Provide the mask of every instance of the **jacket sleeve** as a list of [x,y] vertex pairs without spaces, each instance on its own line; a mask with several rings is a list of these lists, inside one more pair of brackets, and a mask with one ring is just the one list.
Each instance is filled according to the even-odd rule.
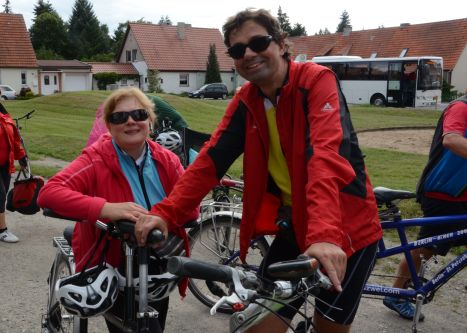
[[56,213],[60,215],[81,221],[95,222],[98,218],[106,200],[100,197],[93,196],[92,186],[97,183],[92,162],[86,154],[82,154],[61,171],[50,179],[42,189],[39,194],[38,201],[39,207],[52,209]]
[[168,197],[152,208],[151,212],[161,217],[170,224],[179,226],[189,220],[188,215],[195,209],[210,190],[217,184],[228,168],[243,151],[244,133],[243,129],[241,112],[238,108],[238,100],[234,100],[230,104],[220,124],[211,137],[210,141],[204,146],[194,161],[188,168],[175,186],[173,190]]
[[340,191],[355,178],[355,172],[348,161],[338,153],[343,140],[343,128],[341,122],[345,118],[341,115],[346,112],[345,103],[339,99],[338,88],[336,79],[332,72],[325,70],[318,74],[312,87],[308,93],[307,100],[308,107],[309,139],[312,153],[307,162],[308,183],[306,185],[308,228],[306,240],[306,246],[319,242],[329,242],[342,247],[343,238],[340,195]]
[[26,152],[22,145],[21,140],[21,138],[18,129],[13,124],[13,131],[14,139],[13,137],[14,151],[14,158],[15,160],[19,160],[26,156]]

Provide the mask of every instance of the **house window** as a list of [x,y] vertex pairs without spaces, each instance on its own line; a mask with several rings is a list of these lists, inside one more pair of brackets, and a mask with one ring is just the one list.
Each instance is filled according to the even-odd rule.
[[128,84],[127,83],[127,79],[126,78],[124,79],[122,78],[120,82],[121,86],[127,86]]
[[399,56],[400,57],[405,57],[408,51],[408,48],[404,48],[401,52]]
[[179,85],[182,86],[189,86],[189,74],[185,73],[180,73],[179,76]]
[[54,85],[57,85],[57,77],[58,76],[54,75]]
[[136,61],[137,49],[133,49],[132,52],[132,61]]
[[159,78],[160,84],[163,84],[163,79],[161,78]]
[[27,72],[23,71],[21,73],[21,84],[25,85],[26,83],[26,73]]
[[131,62],[131,52],[132,51],[128,50],[126,52],[126,62]]
[[50,83],[50,79],[49,75],[45,75],[44,78],[44,85],[49,85]]

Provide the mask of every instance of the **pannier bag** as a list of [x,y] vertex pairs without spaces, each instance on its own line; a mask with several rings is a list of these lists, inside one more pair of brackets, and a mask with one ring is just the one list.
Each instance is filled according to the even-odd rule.
[[[44,184],[43,178],[39,176],[33,176],[30,172],[28,177],[25,171],[20,170],[14,182],[13,188],[8,192],[6,208],[10,211],[16,211],[22,214],[29,215],[37,213],[40,209],[37,203],[37,198],[40,190]],[[20,179],[22,174],[25,179]]]

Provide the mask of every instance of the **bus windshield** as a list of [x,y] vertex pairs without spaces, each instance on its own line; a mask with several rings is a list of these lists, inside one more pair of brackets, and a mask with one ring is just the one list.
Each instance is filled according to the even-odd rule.
[[418,90],[436,90],[441,88],[442,80],[442,60],[436,59],[421,59],[419,64],[420,68],[418,82]]

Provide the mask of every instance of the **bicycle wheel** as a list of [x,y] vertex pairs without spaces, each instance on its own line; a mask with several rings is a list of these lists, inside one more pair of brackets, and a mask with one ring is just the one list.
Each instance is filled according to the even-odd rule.
[[59,301],[56,299],[55,292],[55,285],[58,279],[68,276],[73,273],[72,272],[68,258],[61,254],[51,267],[51,271],[49,277],[49,293],[46,318],[43,324],[43,328],[42,333],[77,333],[81,332],[81,327],[80,318],[68,313],[61,305]]
[[[248,254],[246,260],[246,264],[242,263],[239,257],[239,241],[240,219],[236,217],[223,215],[216,216],[214,215],[204,220],[196,227],[190,230],[189,234],[191,245],[191,257],[208,262],[223,264],[249,271],[257,271],[262,259],[269,247],[267,240],[262,236],[252,242],[248,250]],[[208,307],[212,307],[222,296],[230,295],[232,291],[229,284],[217,282],[191,279],[189,281],[189,288],[196,298]],[[224,313],[234,313],[229,305],[223,305],[216,311]]]

